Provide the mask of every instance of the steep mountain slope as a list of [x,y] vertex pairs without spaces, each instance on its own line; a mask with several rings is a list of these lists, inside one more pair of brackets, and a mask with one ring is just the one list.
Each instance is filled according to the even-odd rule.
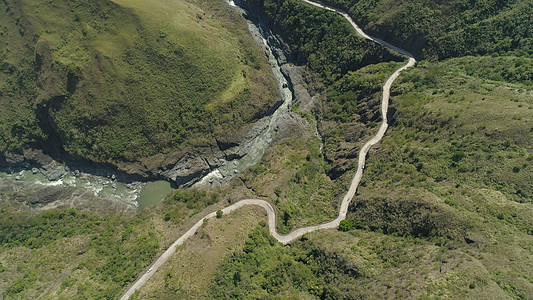
[[[163,159],[148,159],[155,154],[172,154],[179,157],[194,147],[216,145],[215,137],[230,140],[237,139],[243,128],[267,113],[276,100],[276,88],[269,70],[238,15],[223,6],[210,7],[203,4],[184,1],[83,1],[7,1],[0,2],[0,12],[2,43],[0,47],[1,85],[0,152],[18,152],[28,147],[43,148],[55,157],[113,163],[123,167],[143,159],[143,164],[159,166],[173,162]],[[129,170],[136,173],[135,166]]]

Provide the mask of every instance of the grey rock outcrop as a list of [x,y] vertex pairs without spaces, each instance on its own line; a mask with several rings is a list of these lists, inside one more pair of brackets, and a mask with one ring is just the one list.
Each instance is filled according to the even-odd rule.
[[281,69],[283,73],[289,80],[290,85],[292,92],[293,90],[295,104],[298,104],[300,111],[307,113],[312,113],[316,105],[317,98],[311,96],[306,88],[307,84],[304,79],[306,71],[304,66],[296,66],[292,64],[288,63],[282,66]]

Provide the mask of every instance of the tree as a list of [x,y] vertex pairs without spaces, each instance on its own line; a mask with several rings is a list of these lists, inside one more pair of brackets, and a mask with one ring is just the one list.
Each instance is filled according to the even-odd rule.
[[354,226],[352,222],[348,220],[341,220],[339,225],[338,230],[341,231],[345,232],[350,230],[354,228]]
[[223,214],[223,211],[222,210],[218,210],[216,213],[216,216],[217,218],[221,218]]

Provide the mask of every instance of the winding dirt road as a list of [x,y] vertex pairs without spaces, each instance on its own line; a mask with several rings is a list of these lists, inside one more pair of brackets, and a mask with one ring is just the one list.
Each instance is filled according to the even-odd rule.
[[[257,199],[245,199],[223,209],[223,213],[227,214],[246,205],[255,205],[266,209],[270,233],[281,243],[287,244],[302,236],[307,233],[322,229],[332,229],[338,227],[341,220],[345,220],[349,205],[356,191],[362,176],[367,154],[370,148],[382,139],[388,126],[387,117],[391,85],[395,81],[402,71],[415,65],[416,61],[412,54],[377,38],[368,35],[362,31],[346,12],[342,10],[334,8],[307,0],[302,0],[308,4],[339,13],[353,26],[359,36],[373,41],[409,57],[408,62],[403,66],[395,71],[388,79],[383,87],[381,111],[382,115],[382,123],[377,133],[361,148],[358,158],[358,167],[356,173],[353,178],[349,189],[343,198],[341,204],[338,217],[334,220],[330,222],[318,225],[308,227],[300,228],[286,235],[279,234],[276,230],[276,214],[274,209],[271,204],[263,200]],[[181,245],[199,229],[205,220],[215,217],[216,213],[212,212],[200,220],[170,246],[153,264],[127,291],[120,299],[125,300],[129,298],[133,293],[144,285],[153,275],[158,269],[162,265],[175,253],[177,246]]]

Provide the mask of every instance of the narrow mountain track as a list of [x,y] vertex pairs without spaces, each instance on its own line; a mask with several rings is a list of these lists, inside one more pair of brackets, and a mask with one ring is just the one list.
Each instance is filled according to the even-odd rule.
[[[366,158],[369,150],[372,146],[381,141],[388,127],[387,115],[389,103],[391,85],[398,77],[402,71],[415,65],[416,61],[412,54],[406,51],[377,38],[370,36],[363,32],[347,13],[342,10],[311,1],[307,0],[301,0],[307,3],[318,7],[338,13],[344,17],[353,27],[356,31],[358,36],[368,39],[380,44],[408,57],[407,63],[395,71],[388,79],[383,87],[381,110],[382,118],[382,122],[378,131],[361,149],[358,156],[358,168],[352,180],[349,188],[342,200],[337,218],[327,223],[297,229],[292,232],[285,235],[279,234],[276,230],[276,215],[275,210],[269,202],[258,199],[247,199],[239,201],[234,204],[222,209],[223,213],[227,214],[244,206],[249,205],[259,206],[265,209],[267,213],[270,234],[283,244],[287,244],[299,238],[305,234],[318,230],[337,228],[342,220],[346,218],[349,205],[356,192],[358,186],[362,177]],[[133,293],[144,285],[153,275],[158,269],[162,265],[175,253],[177,246],[181,245],[199,229],[205,220],[216,216],[216,212],[212,212],[201,219],[171,245],[150,267],[148,271],[141,276],[127,291],[120,299],[123,300],[128,299]]]

